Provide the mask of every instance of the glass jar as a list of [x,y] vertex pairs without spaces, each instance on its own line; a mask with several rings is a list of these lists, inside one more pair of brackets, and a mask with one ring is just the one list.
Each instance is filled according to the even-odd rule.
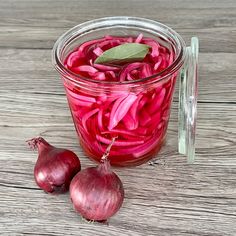
[[[197,89],[197,68],[198,42],[197,38],[192,38],[192,42],[191,47],[186,47],[184,40],[172,29],[158,22],[142,18],[132,17],[107,17],[86,22],[71,29],[59,38],[55,44],[53,50],[53,64],[61,76],[65,89],[74,124],[82,147],[88,157],[94,160],[99,161],[105,150],[112,138],[117,137],[110,152],[109,159],[112,165],[121,166],[131,166],[141,164],[154,157],[160,149],[164,142],[167,130],[175,84],[178,77],[180,82],[179,111],[179,152],[187,155],[189,161],[193,161],[194,157]],[[106,35],[119,36],[123,37],[139,35],[141,33],[146,37],[152,38],[172,52],[174,56],[172,64],[162,71],[149,77],[123,82],[100,81],[78,75],[67,69],[64,63],[69,54],[80,45],[88,41],[104,37]]]

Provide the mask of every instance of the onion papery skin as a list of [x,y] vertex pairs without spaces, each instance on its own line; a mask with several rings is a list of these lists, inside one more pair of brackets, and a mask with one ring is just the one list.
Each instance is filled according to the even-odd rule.
[[70,186],[70,196],[75,210],[81,214],[81,216],[88,220],[101,221],[105,221],[115,214],[119,210],[122,205],[124,198],[124,192],[123,185],[119,177],[115,173],[110,170],[110,165],[106,159],[103,163],[101,163],[96,167],[91,167],[83,170],[78,173],[73,179]]
[[34,176],[36,184],[43,190],[48,193],[57,194],[67,192],[69,188],[70,183],[74,176],[81,170],[81,166],[80,161],[76,154],[69,150],[55,147],[46,142],[43,138],[39,137],[40,138],[35,138],[29,141],[28,142],[31,147],[38,150],[38,158],[35,165],[34,170]]

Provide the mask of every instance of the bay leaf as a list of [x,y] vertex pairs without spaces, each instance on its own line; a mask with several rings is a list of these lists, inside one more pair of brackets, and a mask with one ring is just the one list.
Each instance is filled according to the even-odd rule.
[[150,46],[144,44],[136,43],[126,43],[109,49],[103,52],[103,54],[98,57],[95,61],[94,63],[97,64],[118,64],[130,62],[142,61],[148,53]]

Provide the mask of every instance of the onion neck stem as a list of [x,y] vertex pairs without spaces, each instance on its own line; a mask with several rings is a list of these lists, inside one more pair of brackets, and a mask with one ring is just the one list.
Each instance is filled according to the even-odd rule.
[[35,150],[36,149],[41,150],[45,148],[46,147],[52,147],[48,142],[41,137],[37,137],[39,138],[33,138],[30,140],[28,140],[26,141],[31,149]]
[[111,141],[111,142],[106,149],[106,150],[102,157],[101,156],[101,161],[103,161],[107,160],[110,153],[111,148],[113,145],[117,137],[113,137]]

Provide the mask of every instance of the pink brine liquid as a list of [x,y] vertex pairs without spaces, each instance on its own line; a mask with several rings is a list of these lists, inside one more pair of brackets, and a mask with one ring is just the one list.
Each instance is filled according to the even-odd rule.
[[[91,90],[64,82],[68,100],[74,122],[82,147],[89,157],[95,160],[99,161],[113,137],[117,137],[115,142],[111,150],[109,159],[112,165],[122,166],[137,165],[145,162],[154,156],[161,147],[165,138],[168,123],[173,92],[176,79],[176,73],[167,79],[145,86],[145,79],[141,85],[142,89],[136,90],[129,89],[118,91],[112,89],[114,83],[111,84],[111,90],[97,93]],[[173,50],[153,39],[144,37],[141,33],[138,37],[128,37],[106,36],[102,38],[86,42],[80,45],[69,54],[64,62],[65,67],[74,73],[87,78],[100,81],[110,81],[120,83],[120,84],[145,78],[152,76],[164,70],[172,64],[175,56]],[[137,61],[120,65],[109,65],[95,64],[94,61],[106,50],[125,43],[138,43],[145,44],[150,46],[149,52],[142,61]],[[100,86],[101,82],[96,85]]]

